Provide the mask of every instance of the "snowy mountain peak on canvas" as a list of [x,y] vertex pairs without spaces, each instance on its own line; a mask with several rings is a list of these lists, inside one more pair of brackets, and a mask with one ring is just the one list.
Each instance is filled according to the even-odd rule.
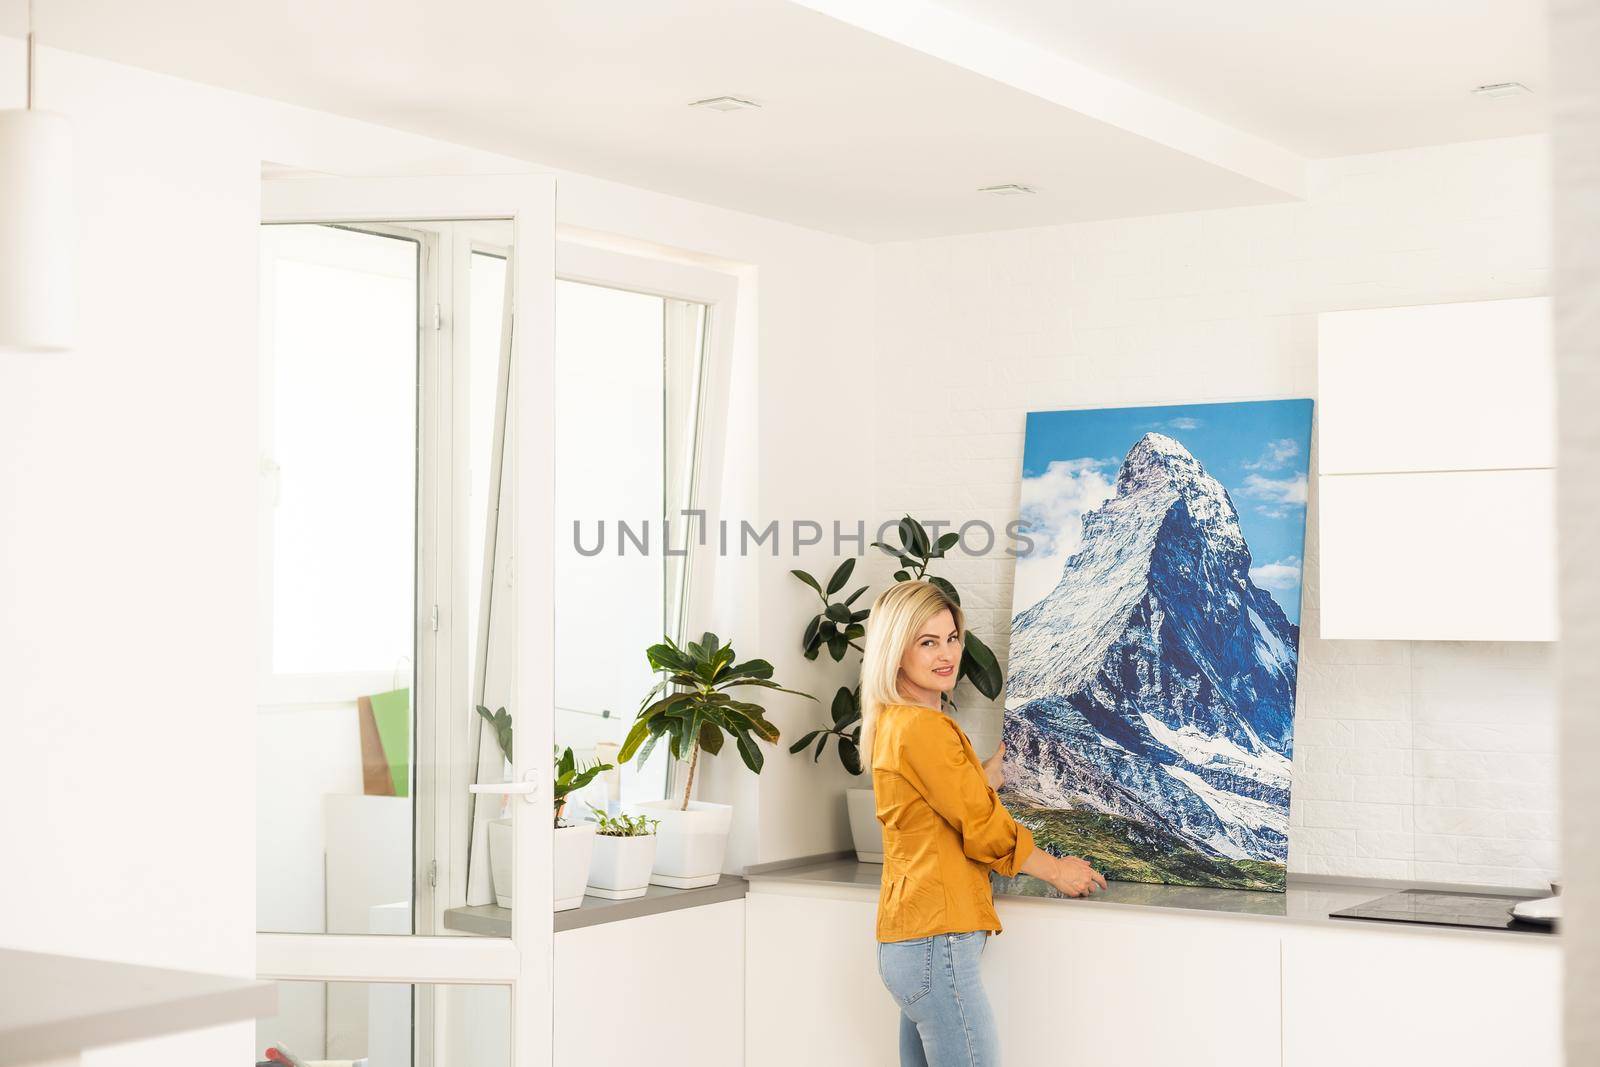
[[1008,787],[1014,795],[1046,807],[1089,808],[1157,828],[1211,856],[1284,861],[1298,631],[1275,600],[1250,578],[1251,556],[1229,493],[1179,441],[1160,433],[1147,433],[1128,451],[1116,478],[1114,495],[1082,518],[1082,539],[1051,593],[1013,619],[1006,727]]
[[1205,528],[1216,549],[1245,554],[1248,571],[1248,549],[1239,526],[1238,515],[1226,491],[1179,442],[1163,434],[1150,432],[1140,439],[1129,452],[1119,472],[1116,487],[1118,497],[1143,492],[1172,493],[1182,498],[1191,516]]
[[[1151,592],[1158,537],[1164,534],[1168,546],[1191,541],[1203,546],[1209,574],[1227,575],[1217,588],[1192,590],[1208,599],[1237,598],[1239,582],[1249,583],[1250,555],[1239,526],[1237,513],[1226,491],[1178,441],[1153,431],[1140,439],[1128,453],[1117,475],[1115,495],[1082,518],[1082,547],[1067,562],[1060,581],[1049,596],[1013,619],[1012,674],[1008,683],[1008,704],[1033,697],[1076,691],[1100,668],[1106,652],[1125,630],[1128,619]],[[1158,558],[1177,563],[1169,551]]]

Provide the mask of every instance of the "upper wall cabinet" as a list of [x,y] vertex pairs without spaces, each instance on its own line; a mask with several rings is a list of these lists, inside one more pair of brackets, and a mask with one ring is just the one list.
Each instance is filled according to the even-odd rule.
[[1319,318],[1319,466],[1320,474],[1549,468],[1555,466],[1554,381],[1550,334],[1550,305],[1547,297],[1323,313]]
[[1319,316],[1318,513],[1321,635],[1324,639],[1549,641],[1556,638],[1554,471],[1554,384],[1548,299],[1536,298],[1329,313]]

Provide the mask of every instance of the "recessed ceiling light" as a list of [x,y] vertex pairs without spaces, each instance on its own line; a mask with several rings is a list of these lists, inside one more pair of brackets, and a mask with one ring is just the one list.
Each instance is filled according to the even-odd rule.
[[1002,196],[1010,196],[1034,194],[1036,190],[1026,185],[1013,183],[984,187],[976,190],[980,193]]
[[745,109],[756,109],[762,106],[752,101],[730,96],[721,96],[693,102],[688,106],[718,111],[729,111]]
[[1532,90],[1520,82],[1504,82],[1477,86],[1471,90],[1474,94],[1485,97],[1495,99],[1531,94]]

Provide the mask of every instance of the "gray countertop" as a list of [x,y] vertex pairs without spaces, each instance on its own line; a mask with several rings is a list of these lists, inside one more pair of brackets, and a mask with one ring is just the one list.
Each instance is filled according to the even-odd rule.
[[0,1067],[73,1059],[84,1050],[270,1015],[277,1010],[277,989],[273,982],[154,968],[89,959],[0,949]]
[[[747,882],[743,877],[725,874],[716,885],[695,889],[677,889],[650,885],[644,896],[625,900],[615,900],[586,896],[578,908],[554,913],[554,932],[559,933],[569,930],[743,898],[746,894]],[[445,913],[445,927],[455,931],[505,937],[511,936],[511,910],[493,905],[448,908]]]
[[[1365,882],[1290,876],[1286,891],[1281,893],[1112,881],[1106,889],[1086,898],[1067,898],[1045,882],[1024,875],[1014,879],[994,879],[996,899],[1010,898],[1052,900],[1065,907],[1098,908],[1151,908],[1216,915],[1395,929],[1400,923],[1359,923],[1346,919],[1330,919],[1329,913],[1417,886],[1413,883]],[[764,865],[746,873],[754,886],[800,885],[876,892],[881,884],[882,866],[840,857]],[[1498,895],[1495,890],[1458,886],[1429,886],[1442,889]],[[1505,892],[1508,902],[1527,897],[1526,893]],[[1463,929],[1469,933],[1502,934],[1506,931]]]

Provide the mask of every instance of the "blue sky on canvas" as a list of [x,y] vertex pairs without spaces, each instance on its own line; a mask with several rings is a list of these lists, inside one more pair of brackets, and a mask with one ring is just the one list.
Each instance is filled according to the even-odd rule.
[[1051,591],[1079,540],[1082,515],[1111,495],[1118,470],[1129,449],[1146,433],[1154,430],[1180,441],[1227,490],[1239,513],[1242,530],[1252,554],[1252,579],[1276,598],[1291,620],[1298,623],[1312,401],[1308,399],[1096,409],[1028,413],[1022,476],[1022,517],[1038,544],[1033,556],[1018,561],[1013,613],[1023,610]]

